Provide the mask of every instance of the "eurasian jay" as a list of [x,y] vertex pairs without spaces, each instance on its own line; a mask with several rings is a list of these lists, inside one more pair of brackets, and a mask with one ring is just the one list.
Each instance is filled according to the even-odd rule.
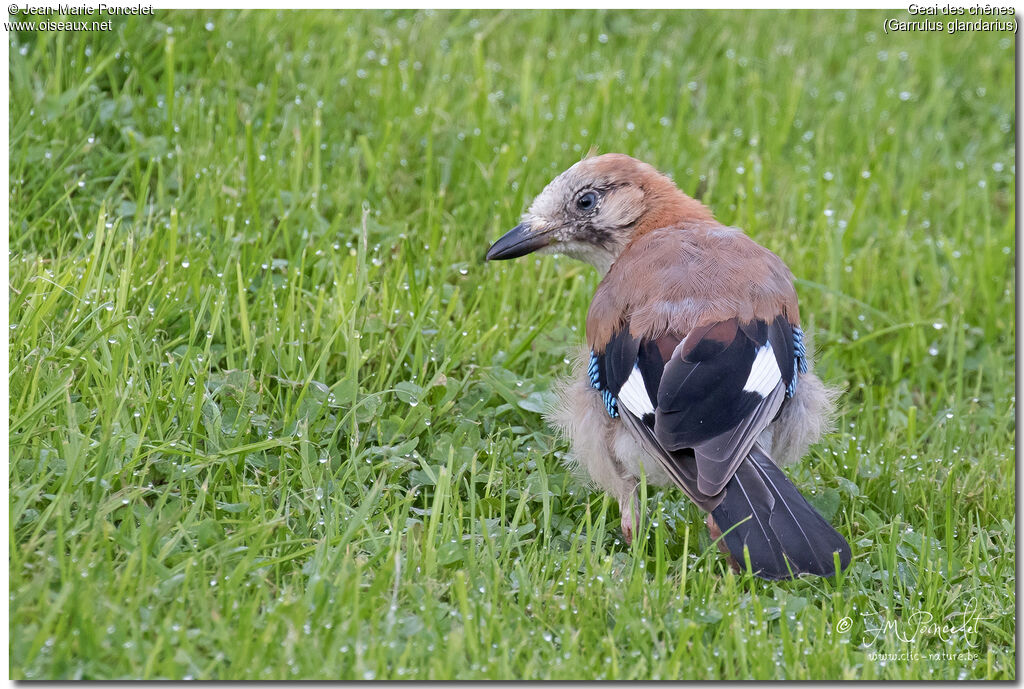
[[805,573],[828,577],[835,573],[834,552],[844,569],[852,558],[848,542],[810,505],[775,462],[797,460],[830,425],[834,394],[811,372],[811,350],[802,331],[792,274],[782,260],[738,229],[719,224],[705,205],[681,192],[671,179],[647,164],[622,154],[606,154],[581,160],[550,182],[522,217],[522,222],[495,242],[485,255],[488,260],[512,259],[532,252],[565,254],[592,264],[603,276],[589,308],[586,323],[587,345],[573,372],[556,390],[558,402],[547,418],[570,440],[571,458],[585,468],[591,479],[618,500],[624,537],[631,542],[638,521],[637,488],[641,470],[652,485],[676,485],[706,513],[708,528],[734,568],[743,563],[746,547],[752,571],[766,580],[788,578]]

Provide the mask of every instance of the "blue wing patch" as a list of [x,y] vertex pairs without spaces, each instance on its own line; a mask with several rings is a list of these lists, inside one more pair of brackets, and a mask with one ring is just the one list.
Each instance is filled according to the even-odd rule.
[[808,369],[806,358],[806,351],[804,341],[804,334],[801,328],[794,326],[792,327],[794,354],[794,359],[793,376],[787,388],[786,394],[787,398],[793,397],[795,393],[799,373],[807,373]]
[[599,370],[598,359],[595,353],[591,350],[590,361],[588,368],[588,376],[592,387],[601,392],[606,410],[611,418],[618,418],[617,404],[617,400],[610,390],[603,388],[601,383]]

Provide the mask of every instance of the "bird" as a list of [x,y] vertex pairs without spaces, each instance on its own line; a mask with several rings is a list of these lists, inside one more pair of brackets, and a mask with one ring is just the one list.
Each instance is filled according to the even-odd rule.
[[835,576],[837,552],[840,570],[848,568],[852,555],[848,542],[804,497],[779,466],[799,459],[833,424],[837,392],[814,375],[810,337],[802,330],[793,274],[782,259],[737,228],[718,223],[708,206],[682,192],[670,177],[649,164],[623,154],[588,155],[554,178],[535,198],[517,225],[494,242],[485,255],[487,261],[512,259],[533,253],[565,255],[591,264],[602,275],[586,316],[586,340],[569,375],[557,383],[547,421],[569,441],[568,462],[619,502],[623,537],[631,545],[639,523],[638,485],[643,475],[649,484],[677,487],[705,513],[710,536],[735,571],[748,570],[762,579],[779,580],[808,575]]

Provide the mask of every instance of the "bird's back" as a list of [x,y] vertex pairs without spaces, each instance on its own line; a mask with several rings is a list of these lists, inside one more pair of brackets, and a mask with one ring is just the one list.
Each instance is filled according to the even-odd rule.
[[620,326],[628,322],[631,335],[654,340],[669,332],[684,335],[698,325],[735,318],[745,322],[755,319],[770,321],[781,312],[793,324],[799,324],[798,305],[791,272],[778,256],[755,242],[742,231],[713,222],[691,223],[653,230],[634,239],[622,252],[600,284],[592,301],[587,320],[587,333],[590,346],[598,352]]

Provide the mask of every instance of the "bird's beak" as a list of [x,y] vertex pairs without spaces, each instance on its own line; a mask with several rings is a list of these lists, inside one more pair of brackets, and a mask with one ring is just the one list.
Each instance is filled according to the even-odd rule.
[[486,260],[502,260],[520,257],[535,251],[551,243],[552,237],[550,233],[544,231],[536,232],[528,223],[521,223],[498,239],[489,249],[486,254]]

